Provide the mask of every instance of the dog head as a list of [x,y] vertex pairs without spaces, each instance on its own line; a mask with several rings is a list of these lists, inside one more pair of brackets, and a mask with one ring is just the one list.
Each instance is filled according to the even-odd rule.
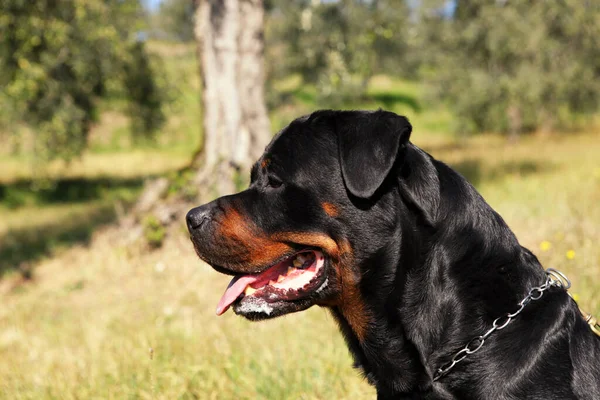
[[400,249],[389,244],[399,241],[397,225],[398,197],[393,195],[397,189],[397,173],[405,159],[402,155],[408,144],[411,128],[407,118],[382,110],[373,112],[359,111],[318,111],[306,117],[298,118],[276,135],[252,169],[250,188],[236,194],[222,197],[192,210],[187,214],[187,225],[197,254],[219,272],[235,276],[217,306],[217,315],[225,312],[231,305],[236,313],[250,319],[265,319],[306,309],[314,304],[342,308],[349,318],[362,318],[365,314],[360,286],[361,278],[370,272],[363,265],[387,265]]

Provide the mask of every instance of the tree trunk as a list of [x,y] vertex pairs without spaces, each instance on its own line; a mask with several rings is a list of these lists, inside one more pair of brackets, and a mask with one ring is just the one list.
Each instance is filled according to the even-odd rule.
[[202,150],[197,154],[199,168],[196,181],[201,187],[201,191],[212,196],[228,194],[235,190],[234,180],[236,173],[248,173],[249,167],[261,154],[270,137],[269,124],[264,98],[264,74],[263,61],[264,43],[263,24],[264,12],[262,0],[196,0],[195,29],[203,89],[202,100],[203,106],[204,138]]

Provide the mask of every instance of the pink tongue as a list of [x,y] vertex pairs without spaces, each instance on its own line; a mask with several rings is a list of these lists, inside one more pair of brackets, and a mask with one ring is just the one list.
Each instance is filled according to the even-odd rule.
[[216,310],[216,314],[220,316],[227,311],[230,306],[239,296],[245,289],[249,285],[254,282],[258,280],[259,275],[244,275],[242,276],[234,277],[223,295],[220,300],[217,306]]

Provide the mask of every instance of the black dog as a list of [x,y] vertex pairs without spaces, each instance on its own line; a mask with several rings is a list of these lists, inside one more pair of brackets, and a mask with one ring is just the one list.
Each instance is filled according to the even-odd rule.
[[[503,220],[462,176],[409,142],[411,127],[407,119],[387,111],[320,111],[294,121],[275,137],[252,170],[250,187],[241,193],[223,197],[188,212],[187,222],[197,254],[218,271],[235,276],[216,309],[219,315],[232,305],[236,313],[252,320],[271,318],[317,305],[328,307],[334,315],[358,366],[377,390],[379,399],[600,399],[600,337],[595,336],[564,289],[556,284],[532,293],[531,299],[504,329],[492,332],[478,351],[479,341],[471,342],[469,354],[446,373],[439,373],[474,338],[490,330],[495,319],[515,311],[532,288],[543,286],[548,278],[534,254],[522,247]],[[495,322],[503,326],[506,318]]]

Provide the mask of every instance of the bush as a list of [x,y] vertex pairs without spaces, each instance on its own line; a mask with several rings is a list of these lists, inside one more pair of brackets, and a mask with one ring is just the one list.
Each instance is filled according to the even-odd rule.
[[421,28],[421,39],[428,56],[428,64],[433,66],[425,75],[439,98],[445,99],[464,125],[457,127],[462,131],[480,132],[487,131],[517,133],[541,129],[570,128],[585,114],[590,115],[597,111],[600,100],[600,70],[597,66],[600,55],[597,39],[600,35],[600,26],[597,22],[600,12],[600,3],[569,0],[559,2],[522,0],[506,1],[475,0],[467,2],[458,1],[453,15],[441,12],[445,1],[434,1],[427,3]]
[[143,227],[144,237],[146,242],[150,248],[157,248],[161,247],[166,236],[166,232],[165,228],[155,216],[151,215],[147,215],[143,221]]
[[162,91],[157,88],[143,43],[134,41],[133,34],[140,29],[140,0],[124,0],[116,2],[99,0],[76,0],[65,2],[42,0],[31,2],[20,0],[3,0],[0,18],[0,66],[2,72],[0,76],[0,106],[10,109],[10,115],[0,112],[0,118],[10,118],[12,124],[19,122],[29,125],[35,133],[35,154],[38,159],[47,160],[54,158],[71,159],[81,154],[88,144],[88,135],[91,125],[97,118],[97,99],[110,96],[127,98],[134,134],[146,136],[160,127],[164,120],[161,110]]

